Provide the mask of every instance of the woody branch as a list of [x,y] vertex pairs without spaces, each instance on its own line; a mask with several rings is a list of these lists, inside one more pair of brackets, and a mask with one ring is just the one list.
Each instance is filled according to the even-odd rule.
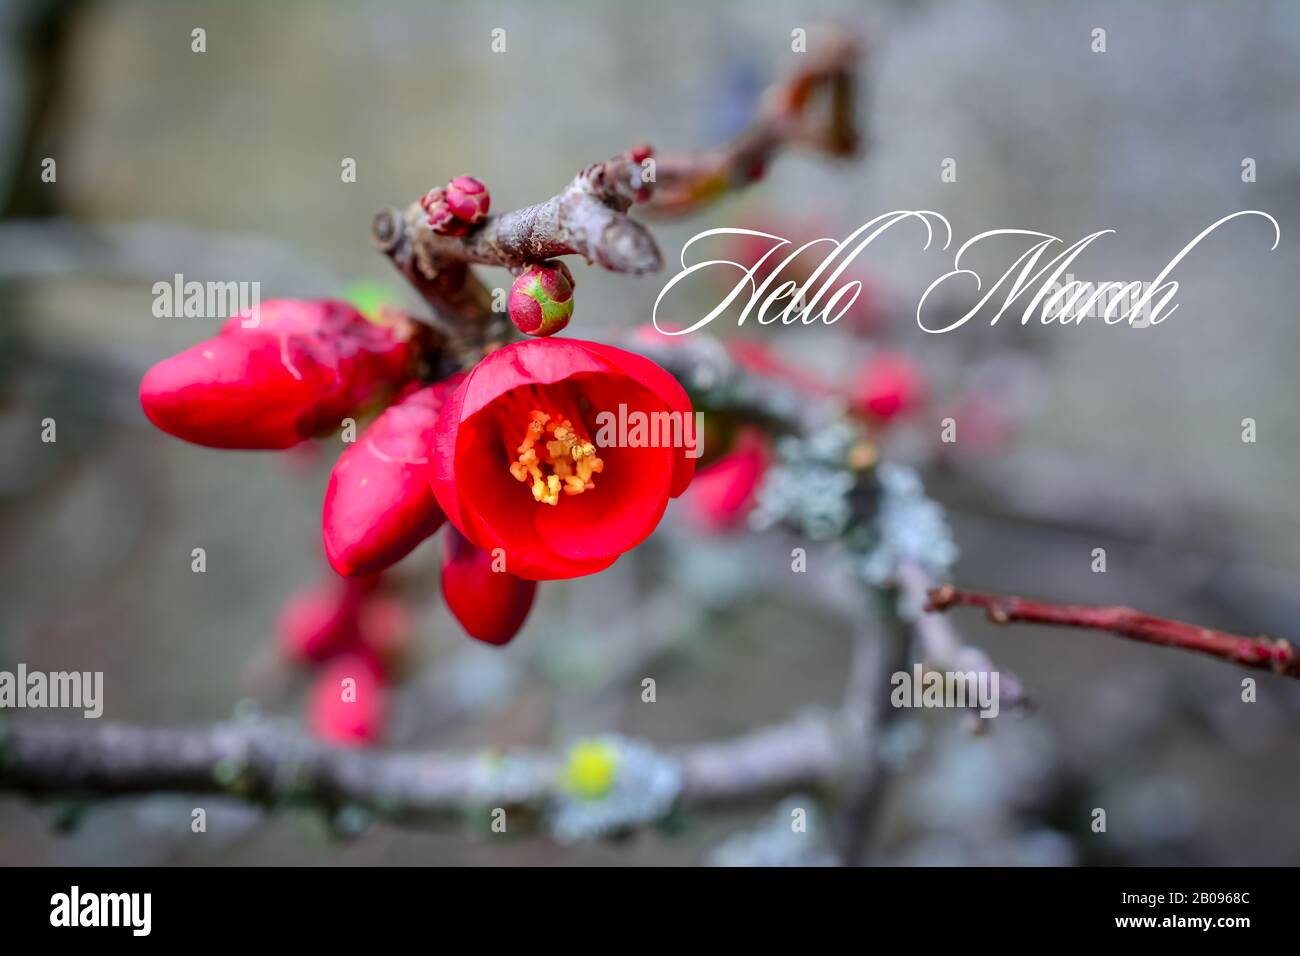
[[659,271],[663,258],[650,230],[627,214],[636,202],[655,212],[674,215],[693,212],[724,195],[758,180],[775,154],[787,146],[802,145],[840,156],[852,154],[860,140],[854,125],[854,91],[858,44],[847,36],[827,34],[811,40],[807,65],[765,92],[754,122],[731,143],[714,150],[654,156],[654,177],[644,174],[651,148],[637,145],[617,157],[586,167],[559,193],[543,202],[487,218],[461,235],[442,234],[429,226],[421,201],[377,214],[372,225],[373,240],[436,313],[435,322],[459,342],[477,345],[494,338],[489,292],[468,268],[472,264],[504,267],[512,271],[563,256],[577,255],[610,271],[635,275]]
[[[357,806],[394,820],[462,813],[470,806],[535,806],[560,793],[563,758],[547,751],[522,750],[509,753],[514,774],[494,776],[487,755],[428,752],[380,752],[337,748],[268,722],[244,724],[225,723],[189,728],[161,728],[108,724],[88,729],[57,722],[15,720],[0,728],[0,788],[36,796],[106,797],[163,793],[220,794],[260,804],[295,802],[322,808]],[[744,799],[831,783],[841,766],[837,725],[827,718],[800,718],[729,740],[691,745],[669,752],[683,773],[679,805],[693,806]]]
[[1058,604],[1002,595],[961,591],[949,585],[931,591],[927,611],[945,611],[954,606],[983,607],[989,620],[999,624],[1022,622],[1103,631],[1138,642],[1198,652],[1247,668],[1269,670],[1287,677],[1300,678],[1300,651],[1287,640],[1261,636],[1246,637],[1192,624],[1150,615],[1126,607]]

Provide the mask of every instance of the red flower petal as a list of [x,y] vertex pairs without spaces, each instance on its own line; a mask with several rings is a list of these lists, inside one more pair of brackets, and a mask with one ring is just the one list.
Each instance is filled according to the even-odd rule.
[[[588,350],[606,359],[613,366],[658,396],[665,404],[670,412],[683,416],[693,416],[693,406],[685,390],[674,376],[646,357],[612,346],[599,343],[584,343]],[[670,494],[673,498],[679,496],[689,484],[694,473],[695,459],[686,456],[681,449],[674,457],[674,469]]]
[[469,634],[476,639],[496,645],[505,645],[517,634],[531,610],[537,586],[535,581],[522,579],[504,570],[494,570],[494,557],[472,543],[452,528],[448,528],[444,538],[444,558],[441,575],[442,590],[449,609]]
[[355,443],[345,450],[332,471],[323,504],[322,525],[325,550],[332,567],[343,576],[377,572],[398,561],[441,527],[445,517],[434,496],[427,472],[438,416],[448,394],[460,384],[461,375],[413,392],[384,411]]

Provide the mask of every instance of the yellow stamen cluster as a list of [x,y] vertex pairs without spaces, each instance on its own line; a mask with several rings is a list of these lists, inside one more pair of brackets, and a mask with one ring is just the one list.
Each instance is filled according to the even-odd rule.
[[510,473],[520,482],[530,482],[534,500],[553,506],[558,504],[561,492],[567,495],[577,495],[594,488],[592,476],[603,471],[603,461],[595,453],[595,446],[589,441],[579,437],[569,419],[555,422],[551,415],[532,409],[526,434],[517,449],[518,459],[510,464]]

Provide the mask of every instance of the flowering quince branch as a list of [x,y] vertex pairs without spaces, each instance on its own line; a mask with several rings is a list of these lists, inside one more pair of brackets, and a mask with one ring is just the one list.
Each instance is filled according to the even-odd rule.
[[1246,637],[1196,625],[1150,615],[1125,607],[1057,604],[995,594],[968,592],[946,585],[930,591],[927,610],[941,612],[956,606],[983,607],[989,620],[997,624],[1028,623],[1104,631],[1138,642],[1198,652],[1247,668],[1269,670],[1287,677],[1300,678],[1300,651],[1287,640],[1264,637]]
[[[286,617],[299,661],[328,667],[312,698],[317,732],[331,743],[357,745],[382,737],[385,656],[367,648],[361,610],[375,607],[379,575],[440,529],[444,532],[441,580],[446,605],[472,638],[498,646],[511,641],[531,611],[539,582],[599,573],[645,539],[692,480],[696,462],[678,447],[596,447],[588,418],[593,407],[687,416],[701,408],[749,436],[739,467],[745,494],[718,506],[730,513],[753,502],[750,525],[838,546],[848,568],[879,604],[879,633],[863,607],[845,608],[855,626],[855,659],[844,702],[835,713],[801,717],[727,741],[658,751],[646,744],[609,736],[559,753],[528,750],[505,754],[368,753],[320,744],[267,720],[163,731],[109,724],[86,731],[23,721],[0,726],[0,787],[36,794],[223,793],[262,803],[307,802],[331,811],[354,807],[395,819],[463,813],[469,807],[525,807],[546,812],[558,840],[619,832],[660,821],[675,808],[813,788],[843,797],[842,846],[846,863],[861,859],[889,776],[879,743],[897,709],[889,705],[891,677],[915,655],[930,667],[995,671],[985,653],[962,643],[939,612],[956,602],[984,606],[996,621],[1024,620],[1109,630],[1137,640],[1195,649],[1242,664],[1300,677],[1290,644],[1223,634],[1114,608],[1063,607],[939,588],[925,599],[932,582],[946,580],[957,554],[941,509],[925,495],[915,471],[879,460],[870,428],[903,410],[909,382],[896,365],[877,370],[877,386],[851,401],[801,380],[773,359],[742,353],[708,337],[633,337],[636,350],[553,336],[571,322],[574,278],[559,257],[576,254],[611,271],[638,275],[659,269],[663,259],[649,230],[627,214],[636,205],[665,214],[687,213],[759,178],[778,149],[799,143],[844,156],[857,145],[852,112],[856,43],[831,36],[792,78],[768,90],[757,120],[730,145],[706,153],[655,156],[645,145],[586,168],[559,194],[534,206],[491,216],[489,187],[472,176],[458,176],[407,206],[375,217],[372,238],[434,310],[426,324],[389,308],[369,317],[343,302],[267,302],[256,316],[235,316],[216,336],[154,366],[140,383],[141,406],[158,428],[191,442],[218,448],[283,449],[335,430],[348,416],[379,414],[333,468],[322,509],[322,538],[330,565],[349,582],[338,595],[311,598]],[[472,265],[503,267],[515,274],[507,315],[530,339],[514,342]],[[366,706],[349,710],[338,701],[339,676],[359,678]],[[1015,677],[1001,671],[1004,704],[1024,699]]]
[[[548,819],[565,820],[565,808],[589,811],[613,801],[573,801],[564,753],[536,751],[457,755],[422,752],[373,753],[327,746],[275,722],[265,721],[163,730],[112,724],[87,730],[48,723],[17,721],[0,726],[0,787],[39,796],[71,793],[102,796],[163,792],[219,793],[266,805],[304,803],[329,811],[354,806],[398,821],[462,815],[468,806],[526,807],[548,813]],[[647,806],[633,799],[628,816],[616,816],[601,833],[651,824],[674,808],[702,807],[797,791],[835,792],[844,789],[865,806],[849,826],[863,828],[879,796],[881,775],[875,770],[854,781],[855,770],[878,749],[885,685],[894,666],[883,658],[869,669],[867,687],[855,677],[840,712],[805,715],[731,739],[666,750],[655,758],[665,799]],[[793,436],[834,423],[837,410],[823,402],[809,402],[779,385],[737,368],[712,339],[672,348],[665,360],[709,404]],[[857,641],[858,655],[882,644],[866,632]],[[903,654],[907,643],[896,630],[890,637],[891,654]],[[862,628],[862,608],[846,608]],[[455,537],[445,545],[453,553],[462,545]]]
[[[851,802],[845,825],[849,859],[860,854],[889,773],[879,764],[879,738],[895,710],[878,705],[888,697],[888,680],[913,640],[924,654],[973,666],[952,632],[926,637],[943,618],[917,611],[917,603],[943,554],[943,537],[913,485],[862,452],[859,441],[826,440],[843,414],[833,401],[811,401],[784,384],[739,368],[716,339],[698,338],[647,349],[681,380],[699,404],[754,421],[797,442],[779,451],[808,485],[801,509],[770,491],[764,507],[779,510],[783,521],[825,541],[838,540],[861,576],[873,584],[885,602],[890,630],[884,642],[863,634],[857,652],[877,646],[877,660],[854,668],[842,709],[838,713],[806,715],[732,739],[667,750],[659,758],[670,771],[669,798],[648,814],[617,820],[622,829],[650,824],[673,808],[701,807],[808,789],[844,793]],[[503,755],[420,752],[373,753],[326,746],[280,724],[266,721],[163,730],[111,724],[86,730],[48,722],[12,721],[0,727],[0,787],[35,795],[76,793],[91,796],[168,792],[220,793],[265,805],[308,804],[330,812],[351,806],[401,822],[460,815],[471,805],[561,809],[572,803],[564,753],[516,750]],[[877,541],[854,534],[856,523],[886,525],[900,523]],[[821,487],[826,470],[851,477],[850,486]],[[911,539],[898,537],[902,526],[923,532]]]

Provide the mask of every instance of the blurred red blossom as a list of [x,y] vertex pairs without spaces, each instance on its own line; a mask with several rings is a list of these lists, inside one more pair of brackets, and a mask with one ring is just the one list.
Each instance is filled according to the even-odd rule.
[[753,428],[744,428],[738,434],[731,449],[712,464],[697,473],[684,499],[690,519],[706,530],[716,532],[729,531],[741,525],[754,504],[756,493],[771,460],[771,451],[761,432]]
[[927,391],[924,374],[916,363],[899,353],[883,352],[873,356],[858,369],[849,388],[851,405],[856,412],[878,423],[886,423],[919,407],[925,399]]
[[388,700],[379,670],[370,658],[357,654],[350,654],[333,659],[317,676],[310,694],[310,726],[315,734],[325,740],[341,746],[362,746],[375,743],[382,738],[387,720]]

